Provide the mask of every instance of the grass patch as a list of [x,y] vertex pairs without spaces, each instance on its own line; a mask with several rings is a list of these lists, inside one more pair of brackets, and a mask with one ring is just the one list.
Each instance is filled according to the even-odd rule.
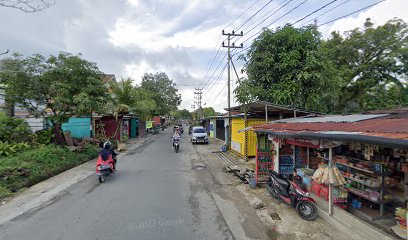
[[35,184],[69,169],[87,161],[97,157],[99,149],[97,147],[90,145],[86,146],[84,150],[80,152],[72,152],[63,147],[52,145],[48,145],[43,147],[26,151],[13,156],[0,158],[0,199],[2,199],[13,194],[23,188],[29,187]]

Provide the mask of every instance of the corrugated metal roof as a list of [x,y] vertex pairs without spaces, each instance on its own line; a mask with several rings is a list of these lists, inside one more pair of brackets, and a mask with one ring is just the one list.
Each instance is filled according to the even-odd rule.
[[327,116],[309,117],[294,118],[288,119],[284,119],[275,121],[275,122],[282,123],[315,123],[336,122],[355,122],[370,119],[382,117],[387,116],[387,114],[374,114],[368,115],[358,114],[355,114],[351,115],[329,115]]
[[276,132],[318,132],[323,134],[326,133],[337,134],[335,133],[344,134],[354,134],[380,137],[398,139],[408,140],[408,118],[391,118],[384,117],[380,118],[375,118],[351,122],[287,122],[289,123],[272,122],[253,126],[252,130],[266,130]]

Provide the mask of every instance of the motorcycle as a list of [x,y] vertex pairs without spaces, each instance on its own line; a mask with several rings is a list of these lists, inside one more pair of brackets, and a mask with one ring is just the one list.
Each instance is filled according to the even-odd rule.
[[270,178],[266,185],[268,192],[275,198],[283,201],[295,208],[299,216],[303,219],[309,221],[315,220],[317,216],[317,209],[315,199],[311,198],[309,192],[299,184],[292,180],[290,180],[275,172],[276,171],[269,170],[269,174]]
[[116,159],[116,158],[109,157],[109,159],[105,161],[104,160],[103,161],[101,156],[99,156],[96,165],[96,176],[97,176],[100,183],[103,183],[108,175],[115,173],[114,172],[114,163]]
[[173,139],[173,147],[175,152],[178,153],[179,149],[179,145],[180,141],[179,139]]

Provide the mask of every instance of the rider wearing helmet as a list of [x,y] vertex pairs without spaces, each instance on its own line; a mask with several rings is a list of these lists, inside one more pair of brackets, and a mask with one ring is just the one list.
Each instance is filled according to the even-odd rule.
[[117,161],[116,156],[118,155],[111,147],[111,142],[107,141],[103,144],[103,149],[101,150],[100,155],[102,158],[102,160],[106,161],[110,158],[108,157],[112,157],[113,161],[113,167],[115,171],[116,169],[116,163]]
[[174,146],[174,141],[176,140],[180,140],[181,136],[180,138],[179,129],[177,128],[175,128],[174,133],[172,137],[173,141],[173,148]]

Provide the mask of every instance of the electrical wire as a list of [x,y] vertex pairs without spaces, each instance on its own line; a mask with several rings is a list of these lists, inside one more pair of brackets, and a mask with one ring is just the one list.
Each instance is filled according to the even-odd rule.
[[[244,32],[247,34],[254,30],[257,27],[271,17],[277,12],[282,9],[282,8],[286,6],[291,2],[294,0],[286,0],[281,3],[281,4],[285,3],[282,7],[281,5],[280,8],[279,5],[274,8],[263,16],[264,18],[267,14],[268,16],[265,18],[255,26],[248,31]],[[250,26],[251,26],[255,23],[257,22],[254,22],[254,23],[248,26],[244,29],[241,31],[245,31],[245,29],[246,29]],[[268,14],[273,11],[275,12],[273,12],[273,13],[269,15]],[[274,11],[278,6],[279,8],[275,11]],[[289,1],[290,2],[284,3],[287,1]]]
[[323,23],[317,26],[319,27],[333,22],[349,16],[353,14],[364,10],[374,6],[382,2],[386,1],[387,0],[382,0],[380,1],[379,1],[375,3],[359,9],[347,14],[342,16],[329,21]]
[[217,81],[219,81],[222,75],[225,71],[226,68],[228,64],[225,64],[223,68],[219,73],[217,77],[216,77],[211,85],[207,88],[203,94],[204,97],[207,93],[211,92],[210,91]]
[[302,25],[303,26],[304,26],[313,21],[315,20],[313,19],[317,19],[322,16],[323,16],[328,13],[334,10],[352,0],[345,0],[345,1],[331,8],[320,14],[312,19],[309,20]]
[[228,28],[230,26],[237,20],[241,17],[251,8],[257,3],[261,0],[257,0],[243,12],[235,19],[223,28],[225,29]]
[[[200,84],[200,80],[198,83],[199,88],[200,87],[207,77],[207,76],[210,71],[212,66],[220,51],[221,47],[221,45],[219,45],[220,40],[222,35],[220,35],[217,41],[215,48],[217,48],[217,46],[219,46],[215,54],[212,55],[212,57],[210,57],[210,61],[208,62],[211,62]],[[242,16],[251,8],[257,3],[261,0],[256,0],[256,1],[244,11],[235,19],[224,27],[225,28],[229,27],[230,26],[237,20]],[[225,40],[226,39],[222,40],[225,41]]]
[[317,12],[336,2],[337,1],[339,0],[332,0],[332,1],[315,10],[305,16],[291,24],[292,25],[294,25],[299,22],[303,20]]
[[217,95],[210,100],[210,102],[208,102],[208,105],[212,104],[217,98],[220,94],[226,90],[227,84],[226,84]]
[[[300,3],[287,12],[283,15],[271,23],[267,26],[265,28],[267,28],[276,22],[280,20],[284,17],[291,13],[292,12],[297,9],[309,0],[304,0],[304,1]],[[251,39],[255,36],[264,31],[264,27],[263,29],[262,29],[243,41],[241,42],[244,43]]]
[[214,76],[216,76],[216,73],[219,68],[221,65],[223,61],[227,56],[227,52],[226,54],[225,52],[223,58],[219,61],[217,66],[214,70],[213,72],[208,78],[205,84],[202,84],[203,88],[204,87],[208,85],[212,83],[209,83]]
[[270,0],[256,12],[250,17],[239,26],[240,27],[235,28],[234,32],[235,31],[236,31],[242,27],[247,23],[253,18],[261,11],[266,7],[273,1],[275,0]]

